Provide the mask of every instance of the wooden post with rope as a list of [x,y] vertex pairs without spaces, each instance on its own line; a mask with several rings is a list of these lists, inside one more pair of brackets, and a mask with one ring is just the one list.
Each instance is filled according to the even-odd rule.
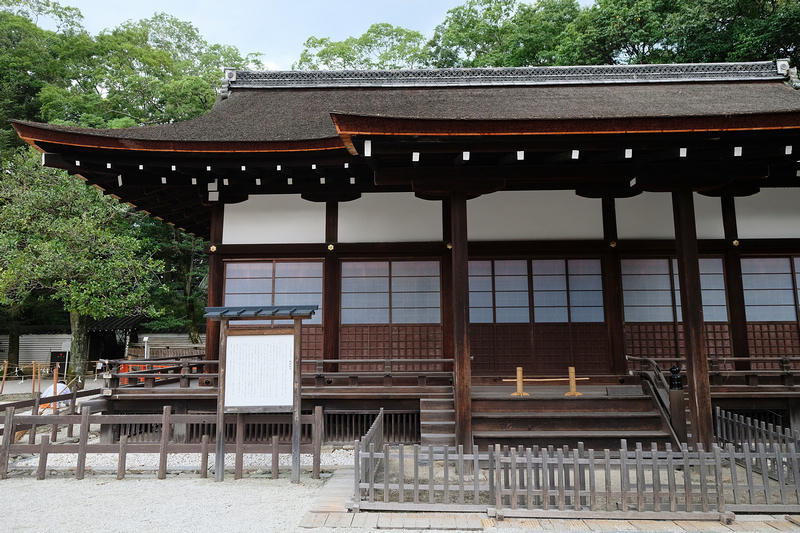
[[4,387],[6,380],[9,363],[7,359],[4,364],[4,368],[3,372],[2,383],[0,383],[0,395],[3,393]]
[[503,379],[504,382],[516,382],[517,387],[516,392],[511,393],[511,396],[529,396],[529,394],[523,391],[523,382],[552,382],[569,381],[570,390],[564,396],[579,396],[583,394],[577,391],[576,382],[578,380],[589,380],[589,378],[577,378],[575,375],[575,367],[568,367],[569,373],[569,378],[523,378],[523,367],[517,367],[517,377],[514,379]]
[[[59,396],[58,385],[59,367],[59,363],[56,362],[54,368],[53,391],[53,396]],[[58,414],[57,406],[58,402],[52,402],[53,414]]]

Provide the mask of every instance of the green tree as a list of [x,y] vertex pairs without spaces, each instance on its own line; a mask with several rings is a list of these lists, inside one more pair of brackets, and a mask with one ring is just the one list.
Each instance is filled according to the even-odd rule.
[[222,67],[263,68],[256,53],[242,56],[235,47],[207,43],[192,24],[160,12],[151,18],[135,22],[129,21],[110,31],[103,32],[94,38],[84,34],[74,36],[59,52],[59,56],[66,64],[68,83],[43,87],[39,95],[41,102],[41,117],[48,122],[63,124],[77,124],[87,127],[125,127],[187,120],[205,114],[215,102],[217,89],[221,84]]
[[426,65],[427,57],[425,47],[426,41],[422,33],[383,23],[374,24],[360,37],[350,37],[342,41],[332,41],[329,37],[320,38],[312,36],[306,40],[299,61],[292,68],[302,70],[312,70],[329,69],[336,70],[359,69],[391,69],[418,68]]
[[145,312],[155,314],[155,309],[146,308],[148,295],[154,274],[161,270],[162,264],[150,257],[142,257],[142,242],[132,235],[133,217],[125,206],[61,171],[40,167],[37,153],[30,149],[17,152],[13,157],[2,162],[0,188],[0,303],[7,305],[28,300],[34,292],[39,291],[60,302],[69,313],[72,336],[71,360],[68,372],[70,379],[85,376],[88,357],[87,321],[89,317],[98,318]]
[[557,65],[559,44],[565,39],[563,35],[569,25],[577,19],[581,10],[577,0],[540,0],[533,4],[521,3],[512,21],[513,29],[511,40],[513,44],[504,63],[511,66],[548,66]]
[[684,0],[597,0],[595,4],[582,11],[575,21],[567,27],[557,51],[557,61],[561,64],[617,64],[664,63],[673,61],[675,57],[674,34],[677,21],[684,9]]
[[145,327],[155,331],[167,331],[177,329],[188,331],[191,341],[198,345],[201,341],[198,325],[204,322],[203,313],[207,300],[207,286],[208,262],[204,250],[205,241],[195,236],[187,234],[172,226],[148,217],[140,221],[138,225],[145,248],[164,265],[163,271],[159,274],[160,284],[153,286],[151,298],[154,306],[159,309],[163,309],[164,313],[144,323]]
[[518,8],[516,0],[468,0],[462,5],[449,10],[444,22],[437,27],[429,44],[432,65],[439,68],[462,67],[509,66],[508,61],[517,45],[515,23],[515,16]]
[[64,37],[50,31],[42,30],[27,18],[4,11],[0,11],[0,153],[19,146],[20,142],[11,128],[8,120],[12,118],[27,119],[38,119],[41,103],[38,95],[42,89],[50,84],[62,84],[65,76],[64,70],[53,50]]
[[674,38],[677,45],[677,60],[681,62],[716,62],[769,60],[789,58],[794,66],[800,65],[800,52],[797,47],[800,34],[800,0],[699,0],[695,2],[688,2],[677,23]]

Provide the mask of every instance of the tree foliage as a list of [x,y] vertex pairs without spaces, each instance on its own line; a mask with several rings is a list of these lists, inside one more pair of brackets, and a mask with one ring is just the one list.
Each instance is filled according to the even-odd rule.
[[127,22],[94,36],[83,30],[81,11],[50,0],[0,0],[0,156],[3,160],[0,201],[0,314],[12,330],[45,308],[41,300],[60,302],[70,315],[73,337],[73,371],[77,376],[85,369],[86,319],[147,312],[153,328],[188,330],[196,343],[205,299],[206,260],[201,239],[185,234],[161,222],[136,214],[73,177],[41,167],[33,156],[15,153],[20,144],[7,119],[41,120],[60,124],[110,128],[174,122],[204,115],[214,103],[224,67],[263,68],[257,54],[242,55],[234,46],[207,43],[192,24],[160,12],[149,19]]
[[506,66],[516,45],[516,22],[517,4],[516,0],[467,0],[464,4],[448,11],[445,21],[437,27],[429,44],[431,51],[431,63],[437,67],[467,67]]
[[63,51],[69,82],[61,85],[49,85],[41,93],[41,117],[46,121],[56,123],[75,123],[87,127],[125,127],[187,120],[203,114],[210,109],[216,99],[216,90],[220,85],[222,66],[262,68],[257,54],[241,55],[235,47],[208,44],[192,24],[160,12],[151,18],[135,22],[129,21],[110,31],[105,31],[93,38],[85,34],[73,36],[69,49]]
[[[425,48],[414,48],[411,57],[405,44],[387,39],[381,40],[379,31],[369,31],[361,37],[334,42],[327,38],[310,37],[295,69],[334,68],[338,69],[435,67],[439,68],[696,62],[756,61],[789,58],[794,65],[800,63],[797,41],[800,30],[800,0],[596,0],[592,5],[581,7],[576,0],[540,0],[529,2],[514,0],[466,0],[463,4],[448,11],[444,21],[436,27]],[[368,44],[377,38],[381,44],[381,54],[386,57],[414,58],[395,62],[373,60],[374,53]]]
[[330,69],[334,70],[351,69],[388,69],[419,68],[426,64],[425,38],[421,33],[384,23],[373,24],[361,37],[350,37],[342,41],[332,41],[329,37],[320,38],[312,36],[306,40],[299,61],[293,65],[293,68],[304,70]]
[[694,2],[687,2],[677,21],[674,35],[676,44],[676,60],[682,62],[713,62],[770,60],[778,58],[789,58],[794,66],[799,65],[798,39],[800,35],[800,0],[698,0]]
[[138,223],[145,250],[164,265],[159,275],[159,283],[152,292],[152,304],[157,308],[169,311],[152,318],[143,326],[156,331],[176,330],[187,331],[192,342],[196,344],[200,344],[200,332],[197,325],[204,321],[203,314],[207,299],[207,286],[208,262],[204,250],[205,242],[198,237],[184,233],[176,228],[151,218],[145,218]]
[[148,297],[154,274],[162,269],[159,261],[142,255],[142,242],[136,236],[135,215],[118,202],[61,171],[41,167],[36,152],[25,150],[2,162],[0,188],[0,304],[27,301],[34,292],[46,294],[49,298],[59,301],[70,314],[72,320],[83,320],[83,331],[73,331],[73,354],[70,374],[77,377],[85,374],[88,352],[76,348],[76,339],[85,334],[86,317],[101,318],[147,312],[155,314],[156,310],[148,306]]

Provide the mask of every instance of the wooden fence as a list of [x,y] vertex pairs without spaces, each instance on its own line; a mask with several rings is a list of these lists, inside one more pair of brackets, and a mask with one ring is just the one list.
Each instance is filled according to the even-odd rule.
[[[209,453],[215,451],[213,446],[216,424],[216,414],[173,414],[167,405],[161,414],[92,415],[90,409],[83,407],[80,415],[70,414],[15,415],[15,407],[6,407],[2,445],[0,447],[0,480],[8,476],[10,457],[21,454],[38,454],[38,479],[46,477],[48,456],[52,454],[76,454],[75,475],[78,480],[85,476],[87,454],[114,454],[118,456],[117,476],[120,480],[125,476],[127,455],[131,453],[158,454],[158,478],[163,479],[167,475],[168,455],[178,453],[198,453],[200,477],[207,477]],[[230,423],[226,422],[226,434],[231,434],[231,440],[226,439],[225,452],[234,454],[234,475],[236,479],[243,477],[243,454],[272,454],[272,478],[278,475],[279,453],[291,453],[291,443],[279,441],[278,436],[263,436],[262,440],[254,442],[245,438],[247,424],[275,424],[281,415],[254,415],[236,414],[229,417]],[[92,425],[142,426],[150,428],[150,435],[158,435],[158,440],[146,442],[131,442],[128,435],[122,435],[118,443],[110,444],[90,442],[89,433]],[[300,423],[313,426],[311,441],[301,442],[301,453],[313,454],[313,477],[319,478],[323,427],[322,408],[316,407],[313,415],[303,415]],[[78,425],[78,442],[55,442],[59,426],[69,426]],[[203,427],[208,429],[197,442],[186,442],[186,427]],[[37,427],[52,426],[50,434],[38,433]],[[27,432],[27,439],[20,440],[19,432]]]
[[737,451],[731,443],[724,448],[715,445],[711,451],[680,449],[645,449],[639,444],[631,451],[623,440],[619,451],[558,448],[495,448],[488,450],[415,446],[411,447],[355,443],[356,475],[353,500],[349,504],[353,510],[442,511],[486,512],[499,517],[561,517],[692,519],[728,520],[732,512],[800,513],[800,457],[793,444],[769,452],[762,443],[752,449],[748,445]]
[[760,443],[768,450],[780,449],[785,450],[789,444],[800,450],[800,432],[791,430],[771,423],[767,423],[745,416],[723,410],[717,407],[715,411],[715,429],[717,440],[720,445],[733,444],[737,451],[741,451],[746,447],[755,450]]

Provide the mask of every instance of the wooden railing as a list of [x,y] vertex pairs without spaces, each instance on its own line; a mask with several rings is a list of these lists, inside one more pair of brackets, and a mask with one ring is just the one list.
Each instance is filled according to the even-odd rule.
[[[176,453],[198,453],[200,477],[207,477],[209,453],[214,451],[213,445],[215,433],[216,414],[172,414],[170,406],[165,406],[162,414],[93,415],[85,406],[80,415],[16,415],[13,406],[6,409],[2,444],[0,448],[0,479],[7,478],[10,457],[20,454],[38,454],[37,476],[41,479],[46,476],[48,456],[52,454],[76,454],[75,477],[81,480],[85,475],[87,454],[115,454],[118,458],[117,477],[121,480],[125,476],[127,455],[131,453],[158,454],[158,477],[162,479],[167,475],[168,455]],[[291,453],[291,443],[278,437],[265,435],[262,440],[247,438],[247,426],[254,424],[282,423],[284,415],[253,415],[231,414],[226,421],[226,435],[225,452],[234,454],[234,475],[237,479],[243,476],[243,454],[272,454],[273,477],[277,477],[280,453]],[[91,425],[122,426],[139,425],[157,429],[150,433],[158,438],[144,442],[130,442],[128,435],[122,435],[117,443],[106,444],[90,441],[89,430]],[[312,415],[302,415],[301,424],[313,426],[311,439],[301,443],[301,453],[313,454],[313,477],[319,478],[323,423],[321,407],[317,407]],[[78,443],[68,441],[56,443],[57,428],[64,425],[78,425]],[[199,440],[188,442],[186,430],[188,426],[208,428]],[[52,425],[53,429],[49,435],[37,433],[37,427]],[[28,431],[28,443],[17,442],[18,432]]]
[[103,376],[105,383],[103,395],[110,396],[114,390],[123,385],[150,388],[169,383],[179,383],[179,389],[190,389],[192,380],[198,381],[200,388],[216,387],[218,374],[207,370],[218,366],[218,361],[207,361],[203,359],[198,359],[196,354],[166,358],[155,358],[136,360],[100,360],[106,367]]
[[[453,359],[427,358],[355,358],[353,359],[324,359],[303,361],[304,366],[314,365],[314,373],[304,372],[301,376],[307,381],[313,379],[314,387],[319,388],[343,386],[348,387],[356,387],[360,385],[377,385],[387,387],[398,385],[422,387],[436,383],[452,383],[452,371],[447,368],[452,367]],[[372,369],[366,371],[364,367]]]
[[709,377],[712,385],[741,384],[755,387],[766,381],[788,387],[795,386],[795,376],[800,377],[800,357],[791,357],[781,356],[765,357],[759,356],[757,357],[729,357],[725,358],[713,357],[708,359],[709,365]]
[[[639,372],[644,385],[654,399],[665,420],[669,421],[669,430],[674,444],[684,443],[687,439],[687,431],[684,394],[678,368],[674,365],[670,371],[676,372],[668,379],[656,360],[652,358],[639,358],[626,356],[627,361],[638,361],[644,369]],[[648,366],[651,370],[643,370]]]
[[[777,356],[725,357],[708,357],[709,378],[711,386],[740,385],[757,386],[766,384],[793,387],[800,377],[800,357]],[[634,365],[629,369],[637,372],[643,370],[646,366],[659,365],[666,368],[676,365],[680,366],[685,363],[685,359],[680,357],[635,357],[627,356],[626,360],[640,364]]]
[[[452,381],[452,359],[430,358],[359,358],[355,359],[333,359],[303,360],[302,365],[306,368],[312,366],[315,371],[302,373],[303,382],[309,387],[320,389],[331,388],[351,388],[361,386],[371,386],[390,387],[394,386],[421,387],[436,384],[450,385]],[[218,373],[208,372],[209,368],[216,366],[219,362],[199,359],[193,354],[181,357],[157,358],[130,360],[101,360],[107,368],[103,375],[107,381],[106,388],[115,389],[122,385],[136,385],[146,388],[152,388],[162,384],[179,382],[181,388],[190,388],[190,380],[204,380],[203,386],[216,386]]]
[[[68,406],[59,410],[61,411],[67,410],[67,414],[74,414],[76,407],[78,398],[93,396],[97,395],[99,391],[91,389],[78,391],[77,389],[70,393],[46,398],[46,403],[50,404],[55,403],[68,402]],[[42,403],[42,398],[40,393],[36,392],[31,400],[26,400],[15,402],[0,404],[0,414],[12,408],[17,412],[21,410],[25,410],[30,409],[32,414],[39,413]],[[68,424],[68,437],[73,437],[73,426]],[[5,426],[0,429],[0,437],[5,433]],[[53,441],[56,438],[52,437]]]
[[384,438],[383,415],[383,410],[381,408],[372,425],[363,437],[359,440],[355,441],[354,466],[354,477],[357,491],[362,480],[375,480],[377,470],[382,466],[380,461],[376,459],[374,453],[367,455],[360,453],[361,447],[364,446],[372,451],[383,448],[385,444]]

